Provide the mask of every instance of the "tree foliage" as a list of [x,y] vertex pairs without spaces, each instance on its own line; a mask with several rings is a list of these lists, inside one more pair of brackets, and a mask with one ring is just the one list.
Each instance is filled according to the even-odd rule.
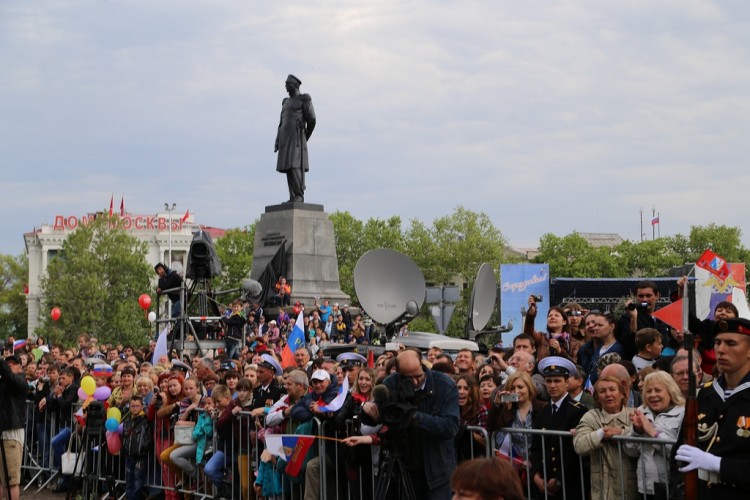
[[541,263],[549,263],[551,276],[589,278],[648,277],[667,276],[670,269],[686,264],[694,263],[706,249],[711,249],[731,262],[742,262],[747,264],[750,259],[750,252],[741,244],[741,228],[711,224],[707,226],[692,226],[689,236],[679,235],[638,242],[625,241],[614,247],[595,247],[579,234],[575,232],[562,237],[547,233],[540,238],[539,253],[533,261]]
[[[224,235],[215,242],[216,251],[222,264],[222,276],[217,278],[214,284],[215,290],[226,290],[239,288],[243,280],[249,276],[252,266],[256,222],[243,228],[228,229]],[[224,303],[228,303],[235,298],[240,296],[240,292],[223,296],[220,300]]]
[[744,248],[741,242],[742,233],[740,227],[731,227],[712,223],[707,226],[692,226],[688,240],[688,247],[691,253],[689,259],[695,262],[705,249],[710,249],[717,253],[730,262],[748,262],[750,256],[748,249]]
[[0,255],[0,338],[6,338],[10,336],[25,338],[27,333],[28,325],[28,316],[24,286],[28,277],[28,260],[25,255],[16,257],[8,255]]
[[135,344],[143,344],[149,339],[148,324],[138,302],[139,295],[150,292],[150,280],[155,273],[145,260],[148,245],[122,230],[120,219],[101,216],[88,224],[80,227],[67,237],[59,254],[48,265],[47,276],[41,281],[47,307],[59,307],[62,313],[61,318],[55,323],[47,314],[38,332],[49,339],[71,344],[80,333],[89,333],[106,342],[127,342]]

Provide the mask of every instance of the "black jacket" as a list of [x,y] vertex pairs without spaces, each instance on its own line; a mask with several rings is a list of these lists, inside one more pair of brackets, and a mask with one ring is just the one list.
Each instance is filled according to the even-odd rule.
[[[175,271],[167,268],[165,276],[163,278],[159,278],[158,283],[158,288],[161,290],[168,290],[174,288],[178,288],[182,282],[181,276]],[[167,292],[167,295],[172,302],[179,301],[180,299],[180,291],[178,290]]]
[[[704,384],[697,396],[698,416],[698,447],[722,458],[720,467],[719,480],[710,485],[699,477],[699,498],[730,500],[748,498],[750,458],[750,434],[747,430],[750,426],[750,375],[747,375],[729,398],[724,398],[723,378],[719,378],[712,383]],[[678,443],[683,443],[686,422],[684,420]]]
[[23,428],[26,418],[26,399],[28,391],[28,387],[24,374],[14,374],[5,360],[0,359],[0,432],[8,430]]
[[[530,451],[531,477],[538,473],[544,478],[546,473],[547,480],[554,478],[565,484],[565,490],[566,498],[581,498],[580,467],[579,458],[575,451],[571,437],[546,436],[543,441],[540,435],[535,435],[532,440],[532,445]],[[575,429],[582,417],[588,410],[584,405],[574,400],[567,394],[556,413],[552,415],[552,402],[532,415],[532,428],[537,429],[559,431],[568,431]],[[548,498],[563,498],[563,492],[561,489],[557,494]],[[565,473],[565,481],[563,481],[563,468]]]
[[47,397],[47,410],[56,412],[58,423],[59,428],[72,426],[73,420],[73,404],[79,399],[77,394],[79,386],[76,382],[72,382],[67,388],[63,390],[62,394],[58,397],[53,393]]

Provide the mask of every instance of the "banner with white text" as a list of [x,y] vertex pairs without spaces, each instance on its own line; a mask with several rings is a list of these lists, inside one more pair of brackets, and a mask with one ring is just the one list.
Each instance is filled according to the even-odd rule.
[[538,311],[536,325],[536,330],[544,330],[546,323],[546,318],[549,308],[549,264],[505,264],[500,266],[500,299],[501,323],[506,324],[512,320],[513,329],[509,332],[502,334],[504,347],[510,347],[515,336],[523,332],[523,316],[528,307],[528,299],[531,294],[541,296],[542,300],[538,304]]

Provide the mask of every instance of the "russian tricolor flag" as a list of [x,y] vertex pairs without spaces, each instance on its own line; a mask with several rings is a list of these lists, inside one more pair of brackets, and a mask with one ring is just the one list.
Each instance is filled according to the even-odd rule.
[[345,374],[343,384],[339,387],[339,391],[337,395],[331,402],[327,404],[321,399],[317,402],[319,410],[326,413],[338,411],[342,407],[348,393],[349,387],[348,377]]
[[28,344],[26,339],[20,339],[13,342],[13,351],[15,351],[24,347]]
[[287,461],[286,473],[293,477],[298,476],[308,450],[315,440],[315,436],[301,435],[289,435],[287,434],[273,435],[266,434],[265,438],[266,448],[270,453]]
[[281,354],[281,363],[283,369],[291,366],[296,366],[296,362],[294,358],[294,353],[297,348],[305,346],[304,321],[303,313],[301,310],[294,324],[293,330],[289,337],[288,342],[285,346]]
[[98,364],[93,366],[92,375],[95,377],[110,377],[113,372],[112,366],[105,364]]

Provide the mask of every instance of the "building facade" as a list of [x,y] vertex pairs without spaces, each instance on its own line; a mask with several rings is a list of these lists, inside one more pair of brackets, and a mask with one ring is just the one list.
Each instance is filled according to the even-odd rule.
[[[225,230],[199,225],[194,222],[194,214],[187,213],[184,217],[178,214],[165,212],[154,215],[142,215],[125,213],[121,216],[125,230],[148,245],[146,261],[153,266],[162,261],[182,273],[194,232],[201,228],[215,240],[223,235]],[[55,216],[53,225],[45,224],[31,232],[24,234],[25,246],[29,263],[28,292],[26,298],[28,310],[28,336],[33,338],[42,316],[48,313],[41,286],[42,279],[46,274],[48,263],[61,251],[65,238],[96,215],[90,214],[82,217],[59,215]]]

